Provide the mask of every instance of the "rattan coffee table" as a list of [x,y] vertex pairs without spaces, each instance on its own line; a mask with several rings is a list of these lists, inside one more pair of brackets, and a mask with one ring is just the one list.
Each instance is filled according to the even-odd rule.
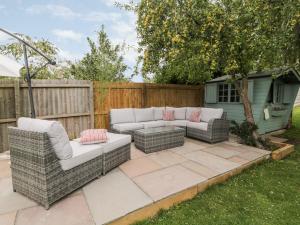
[[139,149],[146,153],[149,153],[171,148],[182,146],[184,143],[184,138],[185,130],[182,128],[177,127],[173,126],[168,126],[164,127],[160,127],[143,129],[138,130],[134,132],[134,138],[135,146]]

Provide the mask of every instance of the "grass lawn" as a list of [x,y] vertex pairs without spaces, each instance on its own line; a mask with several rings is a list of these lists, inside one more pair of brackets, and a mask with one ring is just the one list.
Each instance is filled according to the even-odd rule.
[[[285,225],[300,224],[300,145],[296,145],[296,152],[284,160],[278,161],[270,161],[249,170],[231,179],[227,182],[213,187],[198,195],[193,199],[180,204],[166,211],[162,211],[159,215],[153,218],[137,223],[139,225],[177,225],[201,225],[199,224],[207,225],[211,224],[215,225],[240,224],[256,224]],[[290,138],[300,143],[300,107],[295,109],[293,121],[295,127],[285,133],[283,136]]]

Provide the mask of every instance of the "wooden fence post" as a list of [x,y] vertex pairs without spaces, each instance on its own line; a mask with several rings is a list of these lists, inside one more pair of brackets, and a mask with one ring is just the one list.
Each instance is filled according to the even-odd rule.
[[142,108],[145,108],[147,105],[147,86],[145,82],[142,87]]
[[14,90],[15,106],[15,110],[16,122],[20,116],[21,112],[20,111],[20,83],[19,79],[15,81],[14,82]]
[[91,80],[89,90],[89,103],[90,119],[90,128],[92,128],[93,129],[95,125],[94,122],[95,124],[94,109],[94,94],[93,87],[93,83]]

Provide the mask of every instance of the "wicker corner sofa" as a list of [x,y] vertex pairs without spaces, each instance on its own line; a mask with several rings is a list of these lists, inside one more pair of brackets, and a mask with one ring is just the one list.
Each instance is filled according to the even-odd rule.
[[[132,108],[116,109],[111,109],[110,114],[110,126],[111,132],[131,135],[133,140],[134,135],[133,135],[136,130],[155,127],[172,126],[180,127],[185,129],[185,136],[212,143],[228,140],[229,136],[229,122],[223,109],[208,108],[202,107],[182,107],[178,108],[172,107],[152,107],[150,108],[142,108],[136,109]],[[163,120],[163,110],[174,110],[175,120],[171,121],[167,121]],[[201,120],[198,122],[193,122],[189,121],[190,115],[195,110],[201,112],[200,116]]]
[[[47,132],[38,132],[25,130],[15,127],[9,127],[9,139],[11,163],[13,190],[26,196],[42,205],[47,209],[56,201],[94,179],[99,177],[109,171],[130,159],[130,146],[131,138],[127,135],[118,135],[109,133],[110,137],[108,143],[96,144],[88,146],[84,145],[82,151],[79,149],[76,154],[73,151],[73,155],[70,159],[64,160],[59,159],[56,153],[51,140]],[[71,141],[72,148],[81,145],[75,141]]]

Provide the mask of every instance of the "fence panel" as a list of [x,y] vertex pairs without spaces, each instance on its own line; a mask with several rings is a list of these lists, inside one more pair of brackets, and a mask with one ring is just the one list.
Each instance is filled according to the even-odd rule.
[[[33,80],[32,83],[35,107],[37,118],[53,120],[57,120],[61,122],[65,128],[70,138],[78,137],[81,131],[85,129],[92,128],[94,124],[93,90],[93,83],[89,81],[67,80]],[[26,82],[22,81],[6,80],[0,80],[0,152],[8,150],[7,129],[8,126],[15,126],[18,117],[23,116],[30,117],[30,107],[28,93],[28,88]]]
[[100,128],[109,128],[109,111],[113,108],[136,108],[156,106],[173,106],[177,107],[186,106],[203,106],[203,86],[183,85],[171,85],[158,84],[136,83],[121,83],[105,84],[98,82],[94,82],[95,127]]

